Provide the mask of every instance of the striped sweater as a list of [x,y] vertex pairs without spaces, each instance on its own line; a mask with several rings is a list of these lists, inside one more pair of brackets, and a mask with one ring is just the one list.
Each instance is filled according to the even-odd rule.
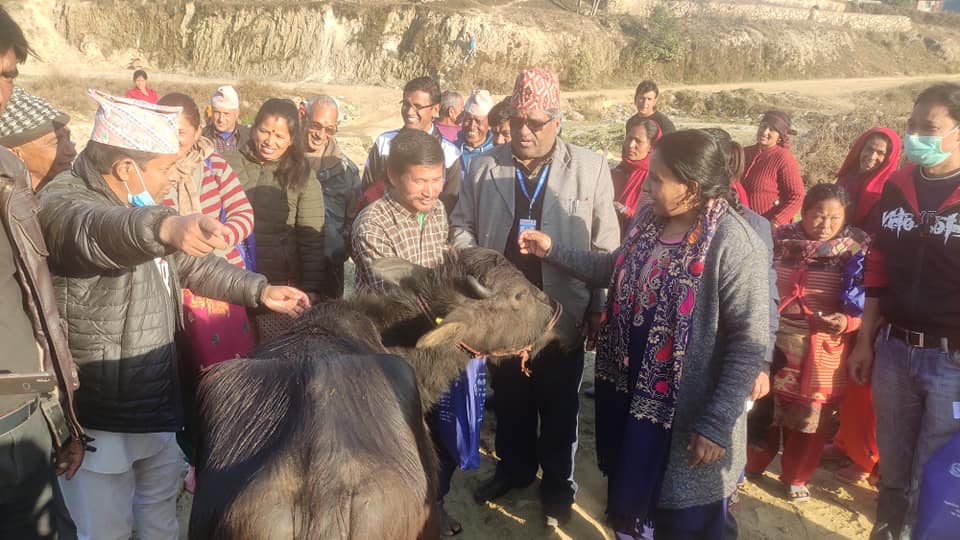
[[[224,222],[225,230],[224,240],[231,247],[224,253],[218,253],[226,258],[228,262],[242,268],[244,264],[236,245],[249,236],[253,230],[254,220],[253,209],[237,177],[227,162],[218,154],[214,153],[203,163],[199,194],[200,202],[203,214]],[[175,190],[172,190],[164,201],[165,205],[176,207]],[[221,220],[221,208],[225,219]]]
[[750,209],[764,216],[776,226],[790,224],[800,210],[804,194],[804,187],[798,164],[789,150],[778,145],[763,151],[756,143],[744,149],[746,169],[741,183],[747,194]]

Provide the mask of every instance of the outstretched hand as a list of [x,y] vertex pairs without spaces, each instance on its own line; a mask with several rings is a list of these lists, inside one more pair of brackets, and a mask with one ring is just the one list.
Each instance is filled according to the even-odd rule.
[[550,236],[538,230],[529,229],[522,232],[518,239],[521,254],[532,254],[540,258],[544,258],[552,246],[552,240]]
[[298,317],[312,305],[307,294],[295,288],[286,286],[273,286],[269,285],[263,289],[261,300],[262,305],[275,312],[282,313],[294,317]]
[[218,220],[203,214],[192,214],[183,216],[171,216],[164,219],[159,230],[159,238],[162,243],[192,256],[203,256],[217,249],[224,250],[229,247],[223,237],[225,230],[223,224]]

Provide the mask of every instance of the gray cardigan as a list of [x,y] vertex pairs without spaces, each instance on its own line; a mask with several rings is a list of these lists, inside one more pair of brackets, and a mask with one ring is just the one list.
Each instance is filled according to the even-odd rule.
[[[670,509],[688,508],[715,502],[732,494],[745,464],[746,422],[745,403],[761,367],[766,367],[765,357],[769,341],[769,299],[767,249],[754,231],[738,214],[728,213],[720,219],[714,239],[707,253],[698,301],[695,306],[673,427],[670,455],[658,506]],[[579,251],[554,244],[544,261],[573,274],[593,288],[608,284],[619,251],[611,253]],[[710,465],[690,468],[687,447],[693,430],[727,449],[722,459]]]

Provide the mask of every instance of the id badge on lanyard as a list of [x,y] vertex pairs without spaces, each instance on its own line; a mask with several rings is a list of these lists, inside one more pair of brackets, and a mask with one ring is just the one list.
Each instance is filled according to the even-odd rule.
[[549,173],[550,164],[546,164],[541,170],[535,190],[532,196],[528,193],[523,173],[516,169],[516,177],[521,191],[528,201],[528,213],[526,219],[521,218],[518,223],[518,237],[526,230],[536,230],[538,225],[537,220],[533,218],[533,208],[542,191]]

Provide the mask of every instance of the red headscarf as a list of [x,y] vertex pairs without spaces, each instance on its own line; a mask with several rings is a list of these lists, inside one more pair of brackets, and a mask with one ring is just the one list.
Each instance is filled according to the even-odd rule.
[[[902,145],[901,139],[896,132],[888,128],[873,128],[862,134],[853,145],[837,175],[838,182],[848,189],[853,188],[859,190],[858,194],[850,194],[855,196],[857,201],[855,214],[851,222],[857,224],[862,222],[879,201],[884,185],[892,173],[896,171],[899,162]],[[863,174],[859,173],[860,163],[860,154],[869,139],[873,136],[878,135],[884,135],[888,140],[890,145],[885,161],[874,171]]]
[[[657,126],[657,132],[651,142],[651,148],[646,157],[640,160],[628,160],[623,150],[621,155],[622,161],[614,170],[615,200],[626,207],[631,216],[635,212],[642,193],[642,185],[648,174],[650,156],[656,143],[662,135],[662,128],[654,121]],[[637,125],[642,126],[644,121]]]

